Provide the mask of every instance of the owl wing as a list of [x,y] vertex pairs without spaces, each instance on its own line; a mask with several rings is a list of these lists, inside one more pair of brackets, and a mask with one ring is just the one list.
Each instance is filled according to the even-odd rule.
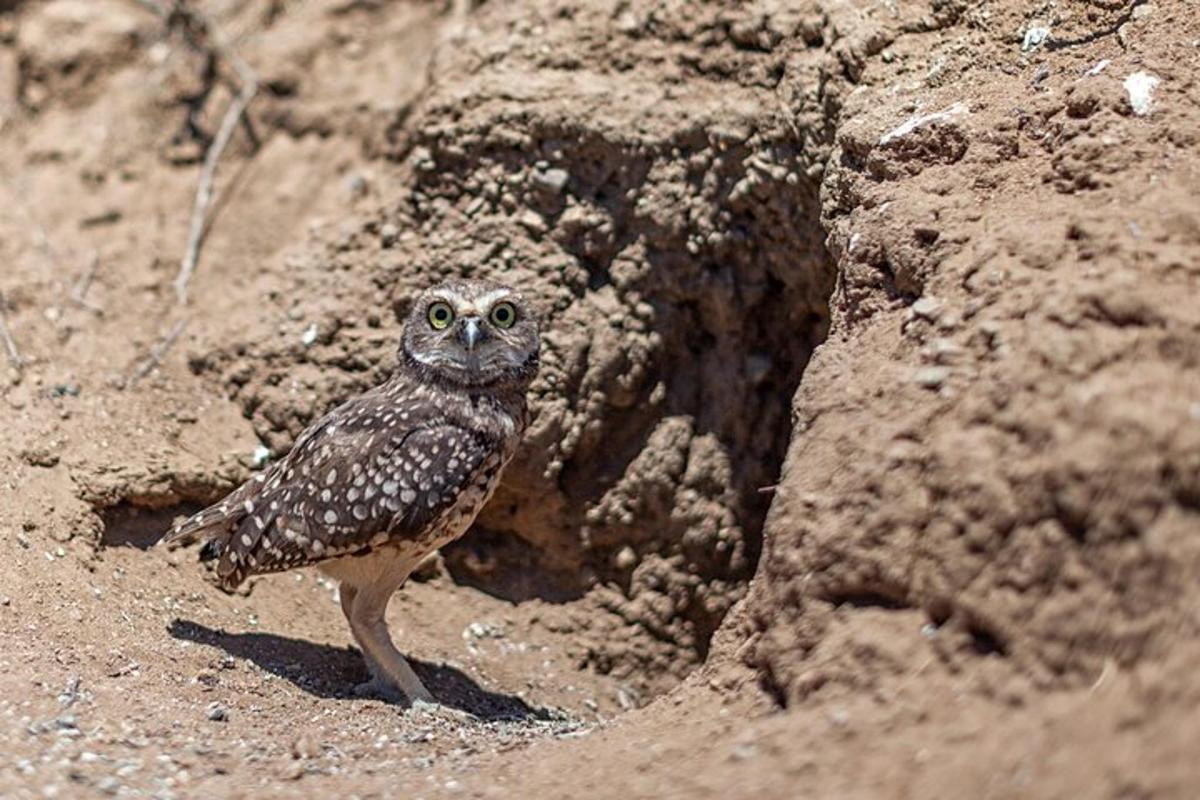
[[229,589],[249,575],[279,571],[365,551],[391,540],[421,541],[433,523],[476,483],[480,472],[499,468],[498,448],[483,434],[466,429],[432,410],[421,414],[368,394],[336,409],[303,434],[287,458],[242,486],[219,504],[196,515],[166,537],[168,542],[180,543],[204,537],[208,539],[202,555],[218,559],[217,578]]

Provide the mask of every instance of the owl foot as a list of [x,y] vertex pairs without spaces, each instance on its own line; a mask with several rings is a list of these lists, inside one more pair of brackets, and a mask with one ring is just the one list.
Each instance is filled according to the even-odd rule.
[[477,721],[476,717],[468,712],[441,704],[436,701],[415,700],[411,703],[409,713],[432,716],[458,723],[464,723]]
[[369,680],[358,684],[353,688],[353,693],[356,697],[381,699],[390,703],[414,706],[418,703],[429,705],[437,704],[431,695],[420,696],[411,698],[401,688],[390,682],[374,677]]

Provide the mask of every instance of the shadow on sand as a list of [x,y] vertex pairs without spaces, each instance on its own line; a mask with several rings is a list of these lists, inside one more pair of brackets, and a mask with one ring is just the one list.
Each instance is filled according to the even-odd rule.
[[[219,648],[234,657],[250,660],[261,668],[289,681],[307,693],[324,698],[355,699],[354,687],[369,677],[360,653],[354,648],[328,645],[262,632],[230,633],[187,620],[174,619],[168,628],[174,638]],[[409,657],[410,664],[438,701],[448,707],[467,712],[484,721],[517,721],[550,720],[553,716],[545,710],[532,707],[518,697],[487,691],[461,671],[451,666],[426,662]]]

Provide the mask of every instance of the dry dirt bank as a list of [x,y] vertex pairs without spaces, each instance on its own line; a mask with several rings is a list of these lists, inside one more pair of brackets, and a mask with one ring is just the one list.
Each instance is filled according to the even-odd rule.
[[[184,309],[172,291],[201,159],[233,94],[231,70],[134,1],[0,2],[0,282],[7,328],[25,361],[4,386],[0,531],[0,794],[555,796],[1185,797],[1195,778],[1200,555],[1200,195],[1199,9],[1194,2],[732,3],[671,2],[504,4],[232,0],[201,4],[259,76],[261,88],[221,164],[216,214]],[[547,311],[545,368],[533,392],[538,417],[524,450],[476,530],[395,603],[390,622],[438,694],[477,718],[421,715],[347,693],[362,671],[328,587],[311,575],[270,577],[232,598],[209,588],[192,563],[145,548],[170,516],[213,498],[288,445],[312,417],[387,371],[407,295],[440,275],[499,275],[528,289]],[[179,334],[155,365],[146,356],[173,331]]]

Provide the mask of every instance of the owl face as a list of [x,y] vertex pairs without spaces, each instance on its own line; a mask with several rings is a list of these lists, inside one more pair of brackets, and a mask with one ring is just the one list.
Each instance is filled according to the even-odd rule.
[[540,342],[536,317],[521,295],[509,286],[486,281],[452,281],[429,288],[417,298],[406,321],[401,349],[403,358],[420,372],[439,381],[463,387],[525,387],[537,372]]

